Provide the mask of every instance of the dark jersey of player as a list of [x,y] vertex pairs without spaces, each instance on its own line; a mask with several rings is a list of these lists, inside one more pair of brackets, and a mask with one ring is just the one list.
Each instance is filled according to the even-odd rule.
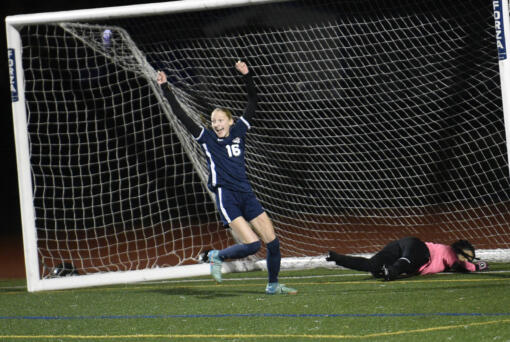
[[251,73],[243,76],[246,85],[248,96],[248,104],[244,114],[231,128],[228,137],[220,138],[211,130],[197,125],[183,110],[175,98],[169,87],[162,85],[164,93],[174,113],[178,118],[201,145],[205,153],[209,170],[208,186],[211,191],[215,191],[218,187],[224,187],[232,191],[249,192],[252,190],[245,170],[245,134],[250,127],[249,120],[254,116],[256,105],[256,92]]
[[197,140],[201,145],[205,153],[209,169],[208,187],[213,191],[218,187],[224,187],[230,190],[244,192],[249,192],[252,190],[245,171],[245,134],[249,128],[249,124],[242,116],[231,128],[229,136],[225,138],[218,138],[216,134],[210,130],[203,129]]

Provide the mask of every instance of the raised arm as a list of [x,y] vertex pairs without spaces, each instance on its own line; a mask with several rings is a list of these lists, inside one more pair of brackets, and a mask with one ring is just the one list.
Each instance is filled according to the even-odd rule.
[[243,116],[248,122],[254,117],[256,109],[257,101],[257,94],[255,86],[252,75],[249,71],[248,67],[245,62],[238,61],[235,66],[238,71],[242,74],[245,84],[248,97],[248,103]]
[[171,107],[173,112],[179,120],[193,136],[193,137],[197,138],[201,133],[203,128],[196,124],[184,111],[178,102],[170,88],[167,82],[167,76],[163,71],[159,71],[157,77],[157,81],[163,91],[164,96],[168,101]]

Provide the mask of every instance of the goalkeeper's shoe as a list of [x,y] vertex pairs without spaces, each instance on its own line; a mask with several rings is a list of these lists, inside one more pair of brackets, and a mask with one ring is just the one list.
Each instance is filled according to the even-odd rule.
[[396,279],[398,275],[395,270],[394,267],[385,265],[383,265],[381,270],[382,274],[383,277],[385,281],[390,281]]
[[211,250],[208,254],[208,258],[210,265],[210,269],[212,277],[217,281],[215,282],[221,283],[222,281],[222,275],[221,271],[222,267],[222,260],[218,257],[219,251],[217,250]]
[[291,294],[293,295],[298,293],[299,292],[295,289],[288,287],[283,284],[280,284],[276,282],[277,283],[268,283],[265,290],[266,294],[272,294],[270,295],[277,294]]

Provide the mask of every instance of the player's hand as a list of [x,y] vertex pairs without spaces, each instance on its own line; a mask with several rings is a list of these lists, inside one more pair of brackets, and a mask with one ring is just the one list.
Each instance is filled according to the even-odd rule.
[[487,262],[483,261],[479,260],[481,261],[479,261],[475,263],[476,269],[476,271],[487,271],[489,270],[489,266]]
[[167,82],[167,78],[166,74],[162,71],[158,71],[156,80],[159,85],[163,84]]
[[246,63],[241,61],[237,61],[235,65],[235,67],[240,73],[244,75],[248,74],[249,71],[248,67]]

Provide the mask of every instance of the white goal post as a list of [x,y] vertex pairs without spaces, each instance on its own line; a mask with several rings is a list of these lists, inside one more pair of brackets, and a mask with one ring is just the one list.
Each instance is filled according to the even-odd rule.
[[[235,241],[218,221],[215,205],[204,184],[207,176],[199,146],[181,129],[158,90],[154,77],[156,68],[166,70],[175,93],[188,114],[198,121],[211,106],[232,106],[235,114],[240,116],[245,102],[244,89],[231,69],[236,58],[247,59],[254,70],[260,101],[248,142],[247,163],[254,189],[273,221],[282,244],[283,268],[328,266],[322,256],[329,248],[348,253],[372,253],[392,239],[410,235],[443,241],[464,237],[475,244],[478,255],[488,260],[510,260],[510,180],[508,166],[510,143],[510,65],[507,47],[510,37],[508,0],[493,0],[490,7],[475,1],[444,0],[436,7],[431,0],[415,0],[395,11],[395,0],[321,1],[229,0],[189,0],[128,6],[12,16],[6,18],[10,74],[24,248],[28,291],[39,291],[204,275],[209,273],[209,265],[199,263],[198,256],[211,247],[222,248]],[[227,263],[224,271],[263,269],[262,254],[252,261]],[[51,273],[62,264],[71,263],[80,275],[56,277]],[[113,36],[102,38],[106,30]]]

